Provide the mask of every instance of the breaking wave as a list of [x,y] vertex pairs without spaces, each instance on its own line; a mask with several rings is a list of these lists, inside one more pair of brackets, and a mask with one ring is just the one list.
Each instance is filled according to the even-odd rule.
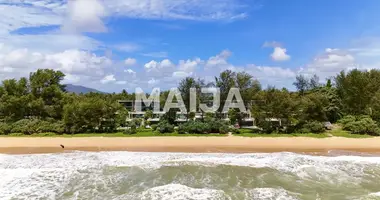
[[346,155],[322,156],[316,156],[284,152],[280,153],[228,154],[223,153],[211,154],[183,153],[148,153],[126,152],[72,152],[68,153],[21,155],[0,155],[0,199],[148,199],[314,199],[374,199],[379,198],[380,185],[377,184],[380,179],[380,157],[357,155]]

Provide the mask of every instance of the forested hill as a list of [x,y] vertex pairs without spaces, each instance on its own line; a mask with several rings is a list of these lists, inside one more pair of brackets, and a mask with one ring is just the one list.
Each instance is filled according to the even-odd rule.
[[98,93],[105,93],[95,89],[82,86],[69,84],[64,85],[66,86],[65,88],[67,92],[72,93],[79,94],[81,93],[86,94],[91,92]]

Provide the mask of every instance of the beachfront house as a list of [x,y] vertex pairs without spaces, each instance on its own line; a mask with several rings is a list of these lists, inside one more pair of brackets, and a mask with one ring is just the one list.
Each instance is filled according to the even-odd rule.
[[[154,103],[154,102],[149,106],[145,106],[145,104],[142,104],[141,111],[136,111],[135,106],[135,101],[133,100],[119,100],[118,102],[124,106],[128,111],[128,115],[126,119],[126,121],[131,121],[134,119],[144,119],[146,111],[151,110],[153,111],[153,116],[147,119],[148,122],[149,120],[150,124],[156,124],[160,122],[160,120],[165,113],[165,112],[161,110],[159,111],[154,111],[153,107]],[[252,127],[255,125],[255,121],[249,109],[250,108],[247,108],[247,112],[243,113],[242,123],[241,126],[244,127]],[[190,120],[188,117],[188,113],[176,112],[176,120],[175,118],[176,123],[182,123],[186,122]],[[220,113],[219,117],[223,120],[229,121],[230,120],[228,114],[228,112],[224,112]],[[201,120],[204,116],[205,118],[205,113],[200,112],[196,112],[195,115],[194,120]]]

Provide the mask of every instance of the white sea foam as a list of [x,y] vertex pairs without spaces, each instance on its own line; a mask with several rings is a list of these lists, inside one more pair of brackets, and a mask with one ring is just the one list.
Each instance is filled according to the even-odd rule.
[[205,188],[199,189],[189,187],[179,184],[167,184],[169,185],[165,185],[149,189],[141,194],[141,199],[144,200],[174,200],[172,199],[181,200],[216,200],[223,199],[223,200],[227,198],[224,194],[224,192],[220,190],[206,189]]
[[285,190],[281,188],[280,189],[272,188],[256,188],[248,192],[251,194],[249,195],[252,199],[269,200],[297,200],[297,198],[291,195]]
[[[93,170],[85,175],[96,176],[95,172],[100,171],[106,167],[137,167],[147,170],[154,170],[164,166],[177,166],[186,165],[213,166],[222,165],[241,166],[257,168],[268,168],[295,175],[302,179],[315,179],[329,182],[333,184],[342,184],[350,182],[360,181],[367,168],[376,169],[380,169],[380,157],[342,156],[333,157],[323,156],[314,156],[291,153],[266,153],[244,154],[227,154],[219,153],[215,154],[177,153],[148,153],[126,152],[74,152],[70,153],[22,155],[8,155],[0,154],[0,192],[0,199],[9,199],[13,197],[26,198],[31,199],[35,198],[56,199],[57,193],[65,193],[61,189],[67,185],[73,177],[84,176],[80,178],[96,181],[96,177],[85,177],[81,171],[86,170]],[[154,189],[153,187],[145,193],[146,195],[157,196],[163,195],[163,191],[169,191],[165,195],[171,193],[180,193],[185,195],[183,191],[186,191],[193,196],[201,193],[206,194],[204,199],[209,194],[222,194],[216,190],[191,188],[181,185],[168,185]],[[289,197],[282,191],[270,189],[256,189],[251,195],[271,195]]]

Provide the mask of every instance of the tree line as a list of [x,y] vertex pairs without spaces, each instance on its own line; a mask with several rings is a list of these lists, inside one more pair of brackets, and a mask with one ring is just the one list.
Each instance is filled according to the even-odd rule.
[[[324,132],[323,123],[328,121],[332,123],[340,122],[345,129],[355,133],[376,135],[380,133],[378,126],[380,119],[380,70],[363,71],[355,69],[347,72],[343,71],[321,84],[317,76],[307,77],[299,74],[293,83],[298,91],[290,91],[285,88],[278,88],[271,86],[265,88],[250,74],[243,72],[224,71],[211,82],[207,84],[204,80],[188,77],[181,80],[178,86],[187,109],[189,110],[190,98],[189,94],[190,88],[197,88],[197,104],[212,99],[211,95],[199,92],[201,87],[220,87],[221,99],[226,99],[230,89],[234,87],[239,88],[242,97],[249,107],[259,131],[267,133],[278,132],[290,133],[297,132]],[[135,100],[135,95],[124,90],[120,93],[99,93],[77,94],[66,92],[65,85],[61,83],[65,76],[62,72],[49,69],[40,69],[32,73],[26,78],[3,80],[0,86],[0,134],[20,133],[27,134],[50,132],[61,134],[65,133],[106,132],[115,132],[119,126],[129,126],[125,120],[129,112],[117,100]],[[231,108],[229,115],[231,124],[241,123],[244,115]],[[162,108],[169,91],[161,93],[160,99]],[[169,112],[165,117],[167,123],[173,124],[172,116]],[[220,119],[220,111],[208,117]],[[189,113],[188,117],[193,118],[195,113]],[[195,127],[200,125],[192,122]]]

